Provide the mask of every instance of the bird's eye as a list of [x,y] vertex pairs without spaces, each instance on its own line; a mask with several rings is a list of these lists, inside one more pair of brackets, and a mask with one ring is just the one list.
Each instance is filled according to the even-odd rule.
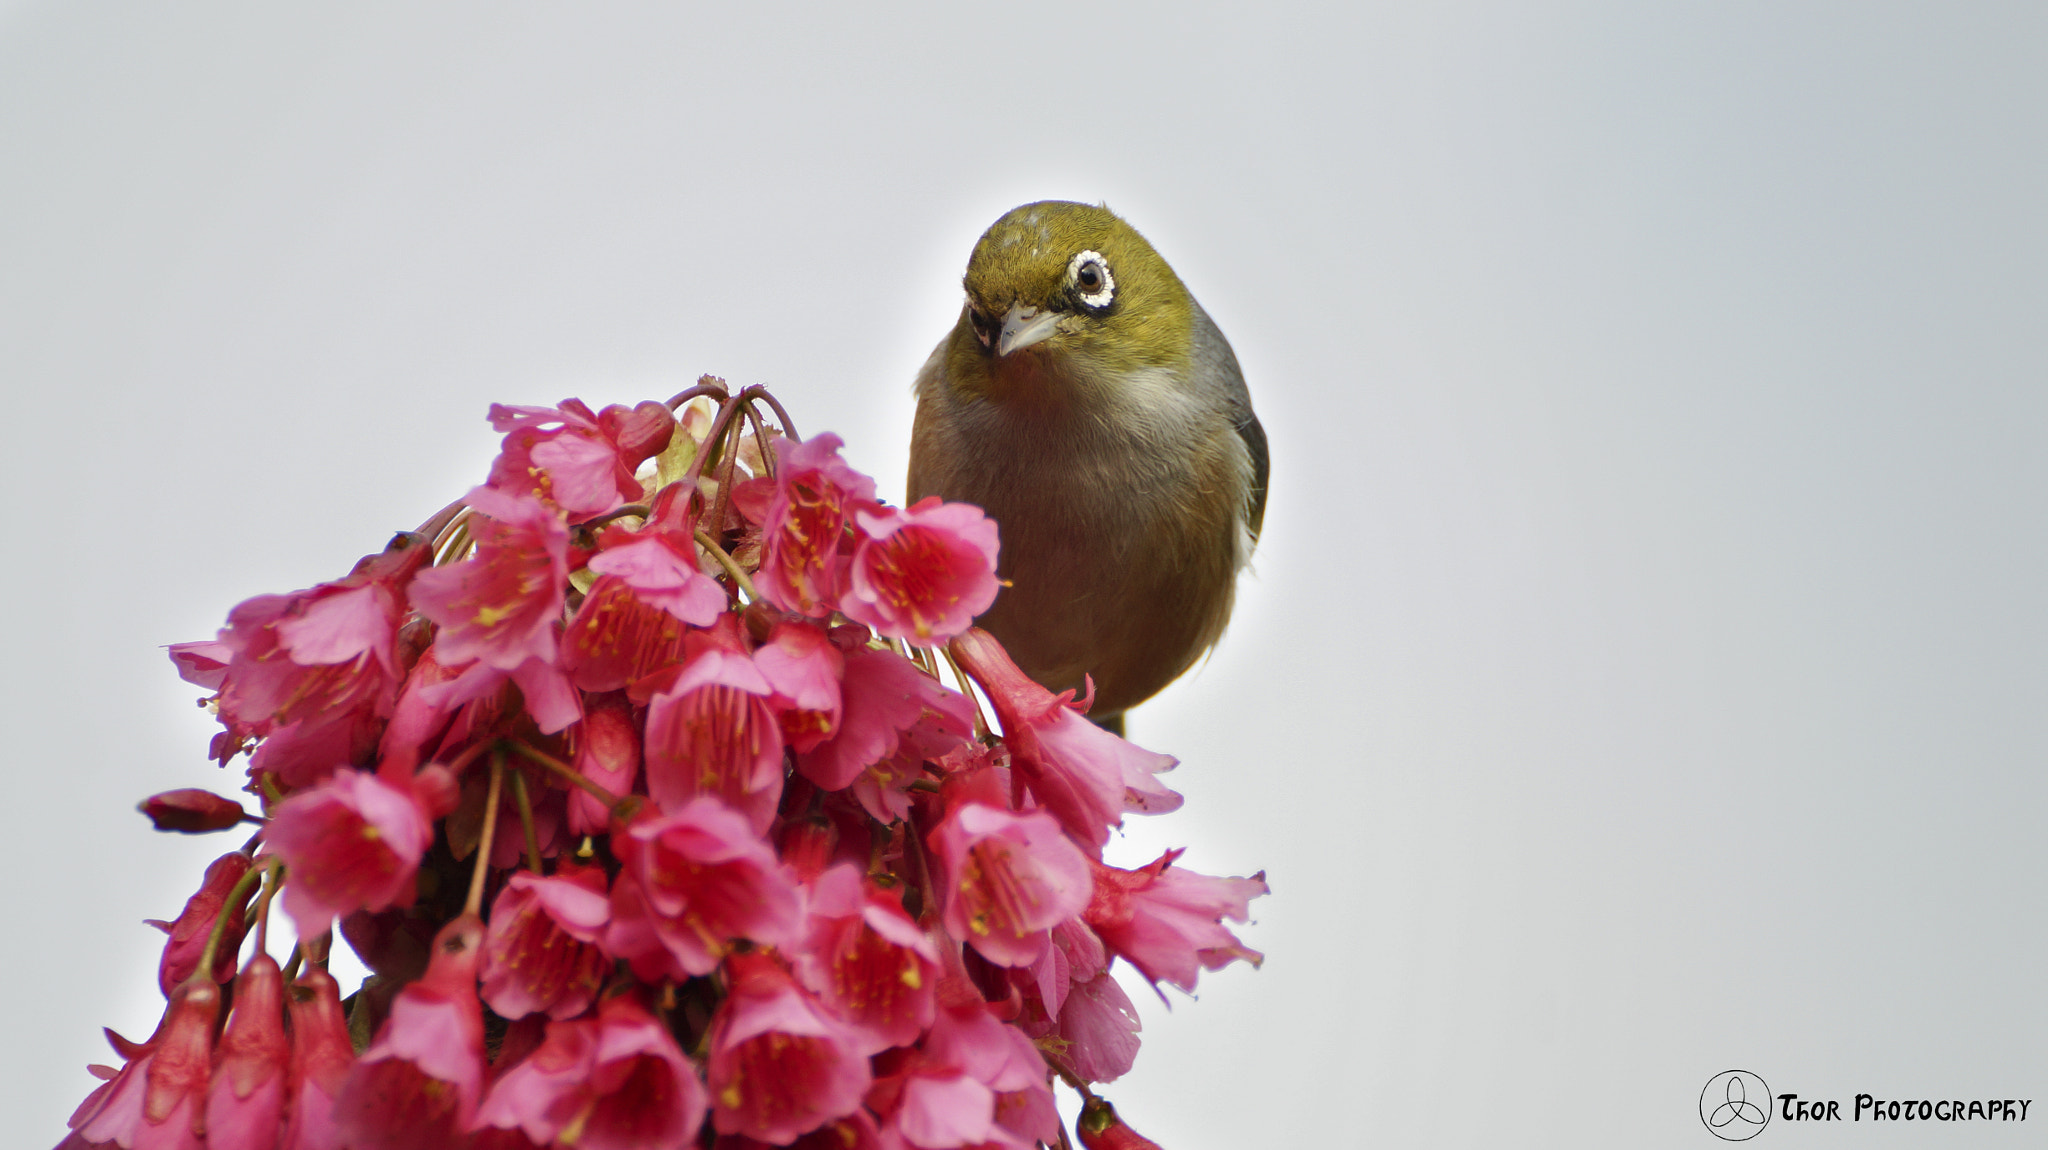
[[1105,258],[1099,253],[1092,250],[1085,250],[1076,254],[1069,263],[1068,282],[1081,304],[1093,311],[1100,311],[1109,307],[1114,297],[1115,283]]
[[970,304],[967,309],[970,323],[981,346],[985,349],[990,347],[998,325],[994,320]]

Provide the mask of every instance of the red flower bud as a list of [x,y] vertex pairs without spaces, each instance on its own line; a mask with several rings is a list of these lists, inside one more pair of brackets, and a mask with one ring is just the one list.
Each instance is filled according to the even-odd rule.
[[1076,1125],[1077,1133],[1086,1150],[1162,1150],[1157,1143],[1143,1137],[1124,1124],[1112,1106],[1106,1101],[1099,1098],[1089,1098]]
[[154,795],[138,804],[138,810],[150,818],[156,830],[191,834],[206,833],[230,828],[242,821],[247,813],[239,803],[199,788],[184,788]]

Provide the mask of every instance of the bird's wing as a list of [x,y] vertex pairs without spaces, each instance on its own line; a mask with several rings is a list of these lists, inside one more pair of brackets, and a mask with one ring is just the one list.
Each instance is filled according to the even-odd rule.
[[1191,368],[1197,380],[1214,381],[1221,386],[1230,419],[1249,456],[1252,472],[1246,511],[1246,524],[1254,543],[1260,534],[1266,502],[1270,463],[1267,437],[1253,411],[1241,369],[1228,340],[1199,304],[1193,305],[1193,340]]

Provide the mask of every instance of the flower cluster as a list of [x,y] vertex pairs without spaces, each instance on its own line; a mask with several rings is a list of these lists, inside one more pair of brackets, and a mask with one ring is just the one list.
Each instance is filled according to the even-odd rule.
[[[217,639],[170,649],[182,676],[206,690],[223,727],[211,751],[223,765],[243,754],[260,815],[206,791],[170,791],[143,804],[160,828],[194,833],[256,823],[250,844],[217,860],[168,933],[158,977],[169,1005],[146,1042],[110,1036],[122,1061],[76,1111],[62,1148],[683,1147],[1016,1148],[1065,1142],[1050,1087],[1061,1078],[1085,1094],[1084,1144],[1144,1146],[1088,1088],[1127,1072],[1138,1047],[1138,1015],[1110,971],[1119,958],[1148,980],[1193,991],[1200,971],[1259,957],[1232,934],[1264,880],[1201,876],[1168,855],[1133,872],[1104,864],[1101,850],[1126,814],[1172,811],[1181,799],[1158,780],[1175,760],[1131,746],[1025,676],[973,621],[995,598],[998,527],[974,507],[929,499],[905,509],[885,507],[830,434],[799,442],[773,398],[707,380],[666,404],[491,408],[504,443],[484,485],[334,582],[237,605]],[[335,925],[374,975],[346,1000],[325,966]],[[303,940],[281,968],[263,941],[274,895]]]

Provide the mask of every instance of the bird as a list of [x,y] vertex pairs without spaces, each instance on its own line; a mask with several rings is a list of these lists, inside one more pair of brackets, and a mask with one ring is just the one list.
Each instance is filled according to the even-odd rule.
[[1007,211],[977,240],[965,271],[963,310],[918,373],[907,490],[911,503],[930,496],[977,505],[999,525],[1001,590],[977,624],[995,637],[1024,672],[1052,692],[1094,688],[1089,718],[1121,735],[1123,714],[1174,681],[1219,640],[1231,615],[1238,573],[1247,566],[1262,529],[1269,474],[1268,445],[1231,344],[1161,255],[1127,222],[1104,205],[1044,200]]

